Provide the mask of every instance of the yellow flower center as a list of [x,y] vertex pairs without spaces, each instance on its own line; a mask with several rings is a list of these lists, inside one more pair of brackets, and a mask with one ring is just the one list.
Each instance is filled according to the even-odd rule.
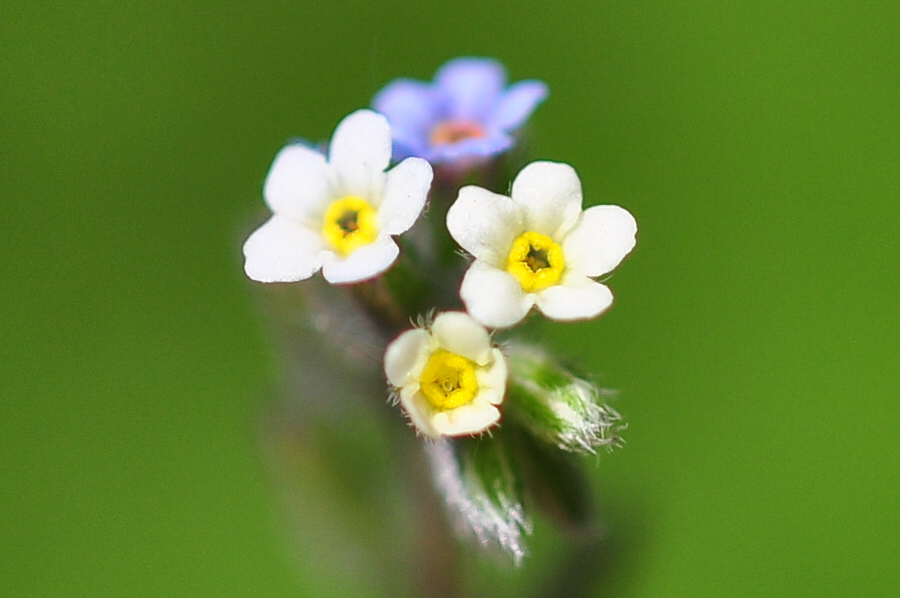
[[431,129],[429,139],[432,146],[445,145],[459,142],[471,138],[479,138],[484,137],[486,133],[483,127],[475,122],[464,120],[448,120],[440,122]]
[[542,290],[555,284],[559,281],[565,266],[565,262],[562,248],[548,236],[532,231],[528,231],[516,238],[513,244],[507,260],[506,270],[516,278],[525,292],[534,292]]
[[428,401],[437,409],[452,409],[465,404],[473,400],[478,390],[474,362],[457,354],[442,350],[433,353],[420,376],[420,387]]
[[341,255],[347,256],[360,247],[371,243],[378,237],[378,229],[376,212],[366,200],[357,196],[346,196],[334,201],[329,207],[324,215],[322,233],[327,242]]

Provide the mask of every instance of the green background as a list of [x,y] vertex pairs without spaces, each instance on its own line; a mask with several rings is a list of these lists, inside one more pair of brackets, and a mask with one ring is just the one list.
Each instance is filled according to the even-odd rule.
[[[339,596],[347,582],[308,565],[316,546],[293,546],[259,433],[276,375],[274,356],[257,306],[258,288],[243,278],[240,244],[263,215],[260,186],[275,151],[290,137],[327,138],[337,122],[396,76],[428,79],[442,62],[457,55],[494,56],[506,62],[512,78],[543,78],[552,92],[532,121],[533,157],[571,163],[580,171],[588,203],[619,203],[639,220],[639,247],[610,280],[618,303],[595,322],[547,327],[550,344],[623,392],[617,405],[630,422],[625,448],[589,463],[617,549],[594,587],[597,596],[895,596],[900,594],[900,449],[900,337],[896,291],[900,181],[900,4],[895,2],[569,1],[343,2],[221,3],[169,0],[146,4],[113,2],[5,3],[0,10],[0,527],[0,596]],[[535,574],[548,531],[539,526],[536,554],[520,573],[499,569],[498,588]],[[375,585],[354,594],[380,596]]]

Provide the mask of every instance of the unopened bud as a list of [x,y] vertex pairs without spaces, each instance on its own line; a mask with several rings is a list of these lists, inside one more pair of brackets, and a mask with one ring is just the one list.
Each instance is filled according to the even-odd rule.
[[619,414],[602,399],[611,392],[601,390],[594,384],[573,374],[542,350],[535,347],[524,345],[513,345],[506,349],[510,371],[507,415],[515,419],[536,437],[565,451],[584,453],[594,453],[598,447],[613,447],[621,443],[619,432],[625,427]]

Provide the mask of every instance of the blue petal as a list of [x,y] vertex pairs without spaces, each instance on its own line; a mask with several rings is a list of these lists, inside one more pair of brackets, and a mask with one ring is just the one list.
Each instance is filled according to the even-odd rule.
[[543,82],[534,80],[525,80],[512,85],[502,96],[494,108],[486,123],[490,127],[505,131],[512,131],[524,124],[534,110],[548,96],[548,88]]
[[374,97],[372,104],[373,108],[388,118],[392,126],[404,129],[420,131],[429,131],[433,123],[438,117],[439,104],[435,92],[430,84],[423,82],[406,79],[397,79],[386,86]]
[[505,85],[506,77],[504,66],[496,60],[480,58],[457,58],[446,63],[436,74],[435,83],[440,93],[447,101],[447,116],[456,119],[466,119],[481,123],[490,114]]
[[422,156],[426,153],[428,136],[440,114],[440,104],[438,96],[431,84],[408,79],[397,79],[386,86],[374,97],[372,104],[373,108],[388,118],[391,128],[391,133],[394,140],[393,156],[394,160],[400,160],[410,156]]
[[434,163],[448,163],[471,157],[489,157],[503,152],[511,148],[515,140],[510,136],[500,132],[480,138],[471,138],[452,144],[434,146],[429,149],[425,158]]
[[394,161],[399,161],[409,157],[421,157],[427,159],[429,151],[424,139],[419,136],[411,136],[399,137],[395,135],[394,139],[392,156]]

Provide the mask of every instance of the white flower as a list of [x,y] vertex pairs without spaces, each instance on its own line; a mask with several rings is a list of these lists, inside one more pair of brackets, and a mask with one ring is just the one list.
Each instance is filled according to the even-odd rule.
[[292,282],[308,278],[321,269],[326,280],[335,284],[356,282],[376,276],[390,267],[400,251],[392,236],[405,232],[412,226],[423,209],[432,178],[432,168],[424,159],[408,158],[386,173],[391,155],[391,134],[387,120],[381,115],[368,110],[359,110],[344,118],[334,132],[327,161],[322,153],[302,145],[288,145],[276,157],[265,181],[263,198],[274,215],[252,234],[244,244],[245,270],[250,278],[263,282]]
[[547,317],[557,320],[579,320],[597,316],[612,304],[613,298],[609,288],[591,279],[613,270],[635,245],[636,223],[629,211],[617,206],[596,206],[582,211],[581,183],[574,169],[565,163],[533,162],[521,171],[512,184],[511,198],[473,186],[461,188],[457,201],[448,209],[447,224],[450,234],[475,259],[463,279],[460,295],[470,314],[487,327],[507,327],[519,322],[534,305]]
[[434,439],[444,436],[470,435],[483,431],[500,420],[499,406],[505,397],[507,378],[507,365],[504,355],[492,345],[488,331],[464,312],[446,312],[437,316],[430,328],[418,328],[404,332],[388,346],[384,360],[385,371],[389,382],[397,391],[402,406],[417,429],[423,434]]

